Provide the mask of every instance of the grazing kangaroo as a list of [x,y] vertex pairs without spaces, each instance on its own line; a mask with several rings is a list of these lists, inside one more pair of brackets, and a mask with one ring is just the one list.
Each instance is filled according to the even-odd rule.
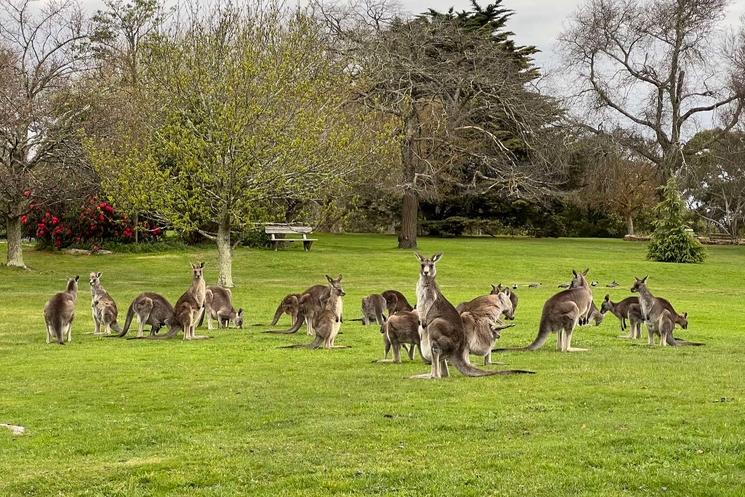
[[270,325],[271,326],[275,326],[283,314],[288,314],[291,318],[291,325],[295,325],[299,310],[299,300],[302,294],[294,293],[286,296],[283,299],[275,312],[274,317]]
[[[400,311],[390,316],[385,323],[381,325],[380,330],[383,335],[384,341],[384,358],[381,362],[387,362],[387,356],[390,349],[393,348],[393,363],[400,363],[400,348],[402,344],[410,359],[414,360],[415,347],[419,346],[420,342],[419,329],[419,317],[417,312],[413,310],[411,311]],[[406,344],[410,345],[410,349],[406,349]]]
[[[326,276],[331,284],[329,288],[329,295],[321,297],[321,310],[314,311],[313,328],[315,332],[315,337],[312,343],[304,345],[293,345],[282,348],[298,348],[298,347],[315,349],[322,347],[327,349],[338,348],[348,348],[348,346],[336,346],[334,342],[342,323],[343,307],[343,302],[342,298],[345,294],[341,283],[342,275],[335,279]],[[301,314],[308,316],[308,307],[314,307],[316,304],[312,300],[311,294],[304,294],[301,300]]]
[[72,339],[71,327],[74,318],[79,276],[68,279],[65,291],[56,294],[49,299],[45,305],[43,311],[45,322],[47,329],[47,345],[54,339],[60,345],[64,345],[66,341],[71,343]]
[[138,322],[138,329],[137,338],[144,338],[144,325],[148,324],[151,325],[150,336],[155,336],[162,326],[167,326],[172,328],[174,317],[174,309],[167,299],[160,294],[149,292],[144,292],[139,295],[133,300],[128,309],[124,325],[121,331],[118,335],[112,335],[112,337],[122,337],[126,335],[130,327],[133,318],[136,314]]
[[[469,303],[467,310],[460,312],[460,314],[470,353],[484,357],[484,365],[492,364],[491,355],[493,345],[499,337],[502,330],[514,325],[505,325],[499,322],[499,317],[504,313],[509,319],[513,319],[512,304],[508,295],[509,289],[502,292],[489,295],[488,300],[482,297],[475,299]],[[481,304],[475,306],[474,302],[480,300]]]
[[206,314],[208,322],[208,329],[212,331],[212,318],[218,321],[218,327],[228,328],[232,320],[236,328],[243,329],[244,310],[241,308],[236,311],[232,303],[232,291],[220,286],[210,286],[206,288],[205,297],[205,311],[202,315]]
[[314,336],[314,327],[315,315],[321,312],[324,306],[323,303],[328,298],[336,284],[334,279],[327,275],[325,275],[329,285],[314,285],[301,294],[298,303],[298,316],[291,328],[284,330],[268,330],[264,333],[287,334],[291,334],[297,332],[301,327],[304,322],[307,327],[307,335]]
[[386,304],[389,316],[390,316],[397,312],[408,311],[412,311],[413,307],[409,303],[406,298],[402,293],[395,290],[387,290],[381,294],[386,301]]
[[506,291],[512,304],[512,310],[513,318],[516,311],[518,304],[519,299],[517,294],[513,290],[505,286],[503,287],[500,282],[497,286],[491,285],[492,289],[490,294],[496,294],[501,292]]
[[673,337],[673,332],[677,321],[687,329],[687,312],[682,316],[678,315],[674,310],[670,310],[671,305],[667,300],[655,297],[649,290],[646,283],[648,275],[641,279],[635,277],[635,282],[630,291],[633,293],[639,293],[639,301],[644,321],[646,323],[648,331],[648,345],[654,345],[654,335],[659,335],[661,346],[704,345],[700,343],[678,340]]
[[604,314],[600,312],[600,311],[594,303],[594,300],[591,304],[590,308],[584,318],[583,324],[586,325],[593,321],[595,326],[600,326],[604,319]]
[[91,272],[89,276],[89,282],[91,290],[91,305],[92,315],[95,327],[93,335],[102,335],[101,326],[103,325],[105,335],[111,335],[111,329],[119,333],[122,331],[117,322],[118,309],[115,302],[108,292],[104,288],[101,283],[102,272]]
[[174,316],[171,328],[165,335],[158,335],[147,337],[151,339],[165,339],[172,338],[179,330],[183,330],[184,334],[184,340],[207,339],[207,336],[199,336],[195,334],[195,330],[198,323],[204,310],[206,294],[206,286],[203,275],[204,262],[197,264],[191,264],[192,272],[192,283],[189,289],[179,298],[174,307]]
[[570,285],[574,287],[562,291],[554,295],[544,304],[537,337],[526,349],[534,352],[543,345],[551,333],[558,332],[557,343],[557,348],[563,352],[574,352],[583,351],[587,349],[571,348],[572,332],[585,319],[592,305],[592,295],[591,288],[585,277],[589,270],[580,273],[573,271],[573,279]]
[[386,299],[381,294],[372,294],[363,298],[361,306],[362,308],[362,322],[364,326],[368,325],[373,321],[374,321],[381,326],[385,323],[386,319],[385,315],[383,314],[387,307]]
[[420,318],[420,350],[424,359],[431,362],[431,373],[413,376],[416,378],[436,379],[449,376],[447,359],[465,376],[474,376],[505,375],[531,372],[517,370],[493,371],[481,370],[470,363],[467,339],[460,316],[454,307],[441,293],[435,281],[437,261],[442,257],[441,253],[435,254],[430,260],[417,253],[416,256],[420,263],[419,279],[416,286],[417,304],[417,311]]

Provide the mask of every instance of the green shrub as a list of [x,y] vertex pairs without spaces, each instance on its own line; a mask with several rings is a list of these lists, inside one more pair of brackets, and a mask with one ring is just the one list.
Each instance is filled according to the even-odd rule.
[[681,198],[675,178],[671,178],[663,188],[663,199],[655,208],[656,218],[654,222],[654,228],[648,248],[648,259],[660,262],[693,263],[700,263],[704,261],[706,254],[702,245],[689,232],[684,222],[685,207]]

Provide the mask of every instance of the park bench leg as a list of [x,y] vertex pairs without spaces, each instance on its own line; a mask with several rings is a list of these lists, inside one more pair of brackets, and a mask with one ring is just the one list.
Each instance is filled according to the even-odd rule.
[[303,241],[304,250],[307,252],[311,250],[312,243],[314,242],[310,241],[305,240],[307,241]]

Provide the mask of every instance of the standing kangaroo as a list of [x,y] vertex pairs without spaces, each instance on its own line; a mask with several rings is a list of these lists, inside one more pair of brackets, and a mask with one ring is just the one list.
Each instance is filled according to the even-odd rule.
[[[600,312],[604,314],[610,312],[618,318],[620,322],[621,331],[625,331],[627,327],[626,320],[632,321],[631,316],[629,315],[631,307],[635,305],[635,312],[639,312],[639,317],[641,317],[641,311],[639,305],[639,298],[635,296],[628,297],[616,303],[612,302],[609,294],[606,294],[602,303]],[[634,327],[632,323],[632,328],[629,334],[628,338],[634,338]]]
[[551,333],[558,332],[557,341],[557,348],[563,352],[576,352],[583,351],[587,349],[571,348],[572,334],[575,328],[584,321],[592,305],[592,295],[591,288],[585,277],[589,270],[580,273],[573,271],[572,288],[564,290],[554,295],[544,304],[537,337],[526,349],[534,352],[543,345]]
[[380,326],[382,326],[386,320],[384,313],[387,305],[386,300],[381,294],[372,294],[363,298],[361,303],[362,313],[362,321],[363,325],[368,326],[373,320]]
[[184,334],[184,340],[206,339],[210,337],[196,335],[195,330],[201,316],[204,311],[206,292],[206,286],[203,275],[204,262],[197,264],[191,264],[192,272],[192,283],[189,289],[179,298],[174,307],[174,316],[171,328],[165,335],[159,335],[148,337],[152,339],[163,339],[172,338],[179,330],[183,330]]
[[[321,347],[328,349],[339,348],[347,348],[346,346],[342,347],[335,345],[335,339],[338,333],[342,323],[343,309],[343,300],[342,298],[345,294],[341,283],[342,275],[335,279],[327,276],[331,284],[328,295],[320,298],[322,307],[320,311],[316,310],[313,314],[313,328],[315,332],[315,337],[312,343],[304,345],[292,345],[283,348],[295,348],[299,347],[315,349]],[[317,305],[312,300],[311,294],[304,294],[301,300],[301,313],[308,316],[308,308]]]
[[137,338],[144,338],[144,325],[148,324],[151,325],[150,336],[156,336],[162,326],[167,326],[172,328],[174,317],[174,308],[165,297],[159,294],[151,292],[144,292],[139,295],[133,300],[128,309],[124,325],[120,333],[114,337],[122,337],[126,335],[130,327],[133,318],[136,314],[138,322],[138,329]]
[[72,339],[71,327],[74,318],[79,276],[68,279],[65,291],[56,294],[49,299],[45,305],[43,311],[45,322],[47,329],[47,345],[54,339],[60,345],[64,345],[66,341],[71,343]]
[[667,300],[655,297],[649,290],[646,284],[648,275],[641,279],[635,277],[635,282],[630,291],[634,293],[639,293],[639,302],[641,307],[643,318],[647,326],[648,332],[648,345],[654,345],[654,335],[659,335],[661,346],[702,345],[700,343],[678,340],[673,337],[673,333],[676,322],[679,322],[687,328],[687,312],[682,316],[678,315],[674,310],[670,310],[671,305]]
[[105,334],[110,336],[112,329],[118,333],[122,333],[117,321],[118,312],[116,303],[110,295],[104,288],[101,283],[102,272],[91,272],[89,276],[89,282],[91,290],[91,307],[95,328],[93,335],[102,335],[101,326],[103,325]]
[[[460,313],[470,353],[484,357],[484,365],[492,364],[491,355],[493,345],[500,336],[500,331],[514,325],[504,325],[499,320],[502,314],[506,315],[510,320],[514,317],[512,303],[508,295],[509,290],[505,289],[497,294],[491,294],[486,297],[480,297],[471,301],[465,310]],[[480,300],[481,304],[476,306],[475,302]]]
[[206,288],[205,301],[205,311],[202,315],[206,314],[208,322],[208,329],[212,331],[212,319],[216,319],[219,327],[227,328],[232,320],[236,328],[243,329],[244,310],[241,308],[237,310],[232,305],[232,291],[220,286],[210,286]]
[[419,278],[416,285],[417,311],[420,318],[420,350],[424,359],[431,363],[431,372],[413,377],[418,378],[436,379],[449,376],[447,359],[465,376],[486,376],[499,374],[504,375],[522,373],[527,371],[484,371],[470,364],[467,339],[460,316],[454,307],[441,293],[435,281],[437,261],[441,259],[442,253],[437,253],[430,260],[417,253],[416,256],[420,263]]
[[[400,348],[402,344],[410,359],[414,359],[415,346],[419,346],[420,341],[419,330],[419,317],[417,311],[414,310],[410,311],[400,311],[390,316],[385,323],[381,325],[380,330],[383,335],[384,341],[384,358],[381,362],[387,362],[387,356],[390,349],[393,348],[393,363],[400,363]],[[406,344],[410,344],[410,349],[406,349]]]
[[[268,330],[264,333],[289,334],[297,332],[301,327],[304,322],[307,327],[307,334],[311,336],[315,335],[314,328],[315,315],[321,312],[324,306],[323,302],[327,300],[332,291],[335,287],[337,281],[329,276],[325,275],[329,285],[314,285],[303,292],[298,300],[298,314],[296,319],[291,328],[284,330]],[[342,275],[339,275],[339,281]]]
[[275,313],[270,326],[275,326],[283,314],[288,314],[291,318],[291,326],[296,323],[299,310],[299,300],[302,294],[295,293],[289,294],[283,298]]
[[388,290],[381,293],[386,301],[386,306],[388,311],[388,315],[390,316],[397,312],[414,310],[402,293],[395,290]]

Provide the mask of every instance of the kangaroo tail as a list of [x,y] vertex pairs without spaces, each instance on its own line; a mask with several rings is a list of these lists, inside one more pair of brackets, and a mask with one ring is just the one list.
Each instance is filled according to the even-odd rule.
[[61,316],[54,319],[53,323],[53,327],[54,335],[56,339],[58,344],[64,345],[64,337],[63,332],[64,324]]
[[104,335],[107,337],[113,338],[117,338],[124,337],[127,333],[130,327],[134,314],[134,300],[130,305],[128,309],[124,325],[121,329],[118,325],[119,324],[113,323],[111,328],[119,333],[116,335]]
[[[122,332],[122,329],[116,321],[114,321],[110,323],[110,328],[119,334]],[[110,335],[113,336],[115,335]]]
[[535,374],[535,371],[523,370],[493,370],[491,371],[483,370],[472,365],[469,360],[468,355],[468,349],[465,349],[462,353],[453,355],[450,359],[452,364],[465,376],[472,377],[479,377],[497,375],[531,374]]
[[283,313],[282,304],[284,303],[284,299],[275,311],[273,319],[270,325],[271,326],[275,326],[281,317]]
[[538,335],[532,343],[526,347],[526,350],[534,351],[542,347],[547,340],[551,332],[546,320],[543,316],[540,323]]
[[699,342],[693,342],[685,340],[677,339],[671,336],[670,335],[668,342],[669,345],[678,346],[703,346],[706,344]]
[[297,332],[302,326],[305,320],[304,313],[299,313],[297,317],[296,321],[291,328],[284,330],[267,330],[263,333],[280,334],[292,334]]

